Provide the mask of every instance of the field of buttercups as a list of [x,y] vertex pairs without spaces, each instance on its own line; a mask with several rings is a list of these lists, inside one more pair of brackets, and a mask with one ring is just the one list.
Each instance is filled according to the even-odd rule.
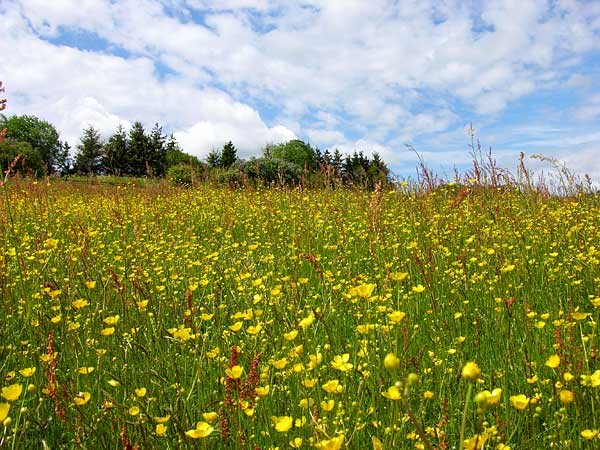
[[509,188],[495,189],[452,185],[426,193],[404,186],[388,191],[274,189],[174,188],[159,184],[144,187],[15,180],[1,188],[0,227],[0,448],[13,449],[291,449],[534,449],[557,448],[589,449],[600,448],[600,360],[597,324],[600,308],[600,196],[588,195],[558,198]]

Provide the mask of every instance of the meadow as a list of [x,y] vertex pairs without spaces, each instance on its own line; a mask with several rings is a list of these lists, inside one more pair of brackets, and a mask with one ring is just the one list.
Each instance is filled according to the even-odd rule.
[[597,325],[600,308],[600,196],[588,194],[557,197],[530,190],[456,185],[425,191],[404,185],[372,192],[350,189],[231,189],[207,186],[177,188],[158,183],[145,186],[14,180],[3,186],[0,211],[0,448],[13,449],[338,449],[592,449],[600,447],[600,358]]

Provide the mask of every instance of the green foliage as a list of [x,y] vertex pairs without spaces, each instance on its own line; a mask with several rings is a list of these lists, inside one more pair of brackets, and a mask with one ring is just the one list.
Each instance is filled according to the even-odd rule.
[[179,164],[169,167],[166,175],[169,182],[174,185],[185,186],[192,186],[195,182],[200,180],[201,172],[199,166],[190,165],[189,163],[179,163]]
[[81,174],[96,175],[100,173],[102,169],[103,145],[99,132],[92,126],[90,126],[84,130],[81,138],[80,143],[77,147],[77,152],[75,158],[74,170]]
[[20,154],[21,157],[13,168],[13,170],[23,175],[38,177],[42,176],[45,172],[45,166],[38,152],[33,149],[29,143],[25,142],[20,142],[13,139],[0,140],[0,172],[3,175],[8,168],[16,159]]
[[116,176],[129,173],[128,137],[122,125],[119,125],[115,133],[109,138],[104,147],[104,153],[102,161],[103,168],[107,174],[118,175]]
[[313,170],[317,168],[317,160],[315,150],[309,145],[300,140],[293,140],[277,145],[269,149],[269,150],[273,158],[290,162],[303,169]]
[[251,159],[240,166],[240,170],[244,173],[249,180],[255,183],[259,183],[270,184],[274,183],[282,185],[295,185],[299,183],[302,175],[302,170],[298,165],[286,160],[268,158],[264,157]]
[[149,139],[148,163],[152,171],[152,175],[159,177],[161,177],[165,175],[167,168],[167,161],[166,156],[167,152],[166,141],[166,137],[162,132],[162,126],[161,128],[157,122],[152,130]]
[[3,123],[0,123],[0,128],[6,128],[7,132],[6,136],[16,141],[25,142],[29,143],[34,151],[38,152],[49,173],[58,167],[57,166],[59,155],[63,146],[59,140],[59,134],[53,125],[34,116],[24,115],[19,116],[15,115],[7,119],[3,118]]
[[220,157],[220,166],[224,168],[228,168],[234,164],[238,159],[237,154],[237,150],[230,140],[229,142],[224,145]]

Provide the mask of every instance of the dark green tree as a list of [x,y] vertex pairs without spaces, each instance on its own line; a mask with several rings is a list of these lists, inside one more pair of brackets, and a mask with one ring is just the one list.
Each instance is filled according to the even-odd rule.
[[103,169],[106,173],[119,176],[124,174],[131,173],[128,149],[128,137],[123,126],[119,125],[116,131],[108,140],[105,144],[102,162]]
[[222,156],[221,151],[214,149],[212,150],[211,150],[207,156],[206,161],[207,165],[212,168],[219,167],[221,167]]
[[7,119],[4,118],[0,128],[7,128],[6,137],[11,138],[16,141],[29,143],[33,149],[38,152],[42,160],[46,167],[47,172],[53,172],[57,167],[58,159],[61,148],[61,143],[59,139],[59,134],[53,125],[34,116],[23,115],[19,116],[14,115]]
[[221,154],[221,158],[220,165],[224,168],[228,168],[234,164],[238,159],[237,154],[237,150],[230,140],[229,142],[224,145]]
[[166,139],[166,135],[163,135],[162,129],[157,122],[149,135],[148,163],[154,176],[161,177],[165,175],[167,167],[166,152],[167,154]]
[[57,156],[56,167],[59,172],[63,175],[68,175],[71,170],[73,162],[70,153],[71,148],[68,142],[64,141],[65,142],[61,142],[61,149]]
[[136,121],[129,132],[128,159],[129,165],[128,163],[127,171],[123,174],[135,176],[143,176],[148,174],[151,172],[151,168],[149,159],[150,149],[150,138],[146,135],[142,122]]
[[84,173],[90,175],[95,175],[100,173],[102,168],[103,144],[99,132],[91,125],[84,130],[78,146],[75,158],[74,170],[79,173]]

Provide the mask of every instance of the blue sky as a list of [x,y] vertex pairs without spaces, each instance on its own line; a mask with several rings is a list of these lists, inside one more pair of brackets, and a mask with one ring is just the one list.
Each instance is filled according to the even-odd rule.
[[472,123],[484,149],[491,146],[498,163],[514,168],[520,152],[530,155],[538,153],[557,158],[572,169],[600,181],[600,1],[558,0],[554,1],[326,0],[0,0],[0,21],[4,29],[0,47],[0,77],[6,84],[9,114],[34,114],[54,124],[63,138],[76,146],[82,129],[92,124],[107,138],[117,127],[141,120],[149,129],[156,121],[177,137],[185,151],[201,157],[231,139],[243,157],[258,155],[265,144],[300,138],[322,148],[379,153],[398,176],[414,175],[417,156],[405,147],[412,144],[432,169],[446,176],[470,162],[468,127]]

